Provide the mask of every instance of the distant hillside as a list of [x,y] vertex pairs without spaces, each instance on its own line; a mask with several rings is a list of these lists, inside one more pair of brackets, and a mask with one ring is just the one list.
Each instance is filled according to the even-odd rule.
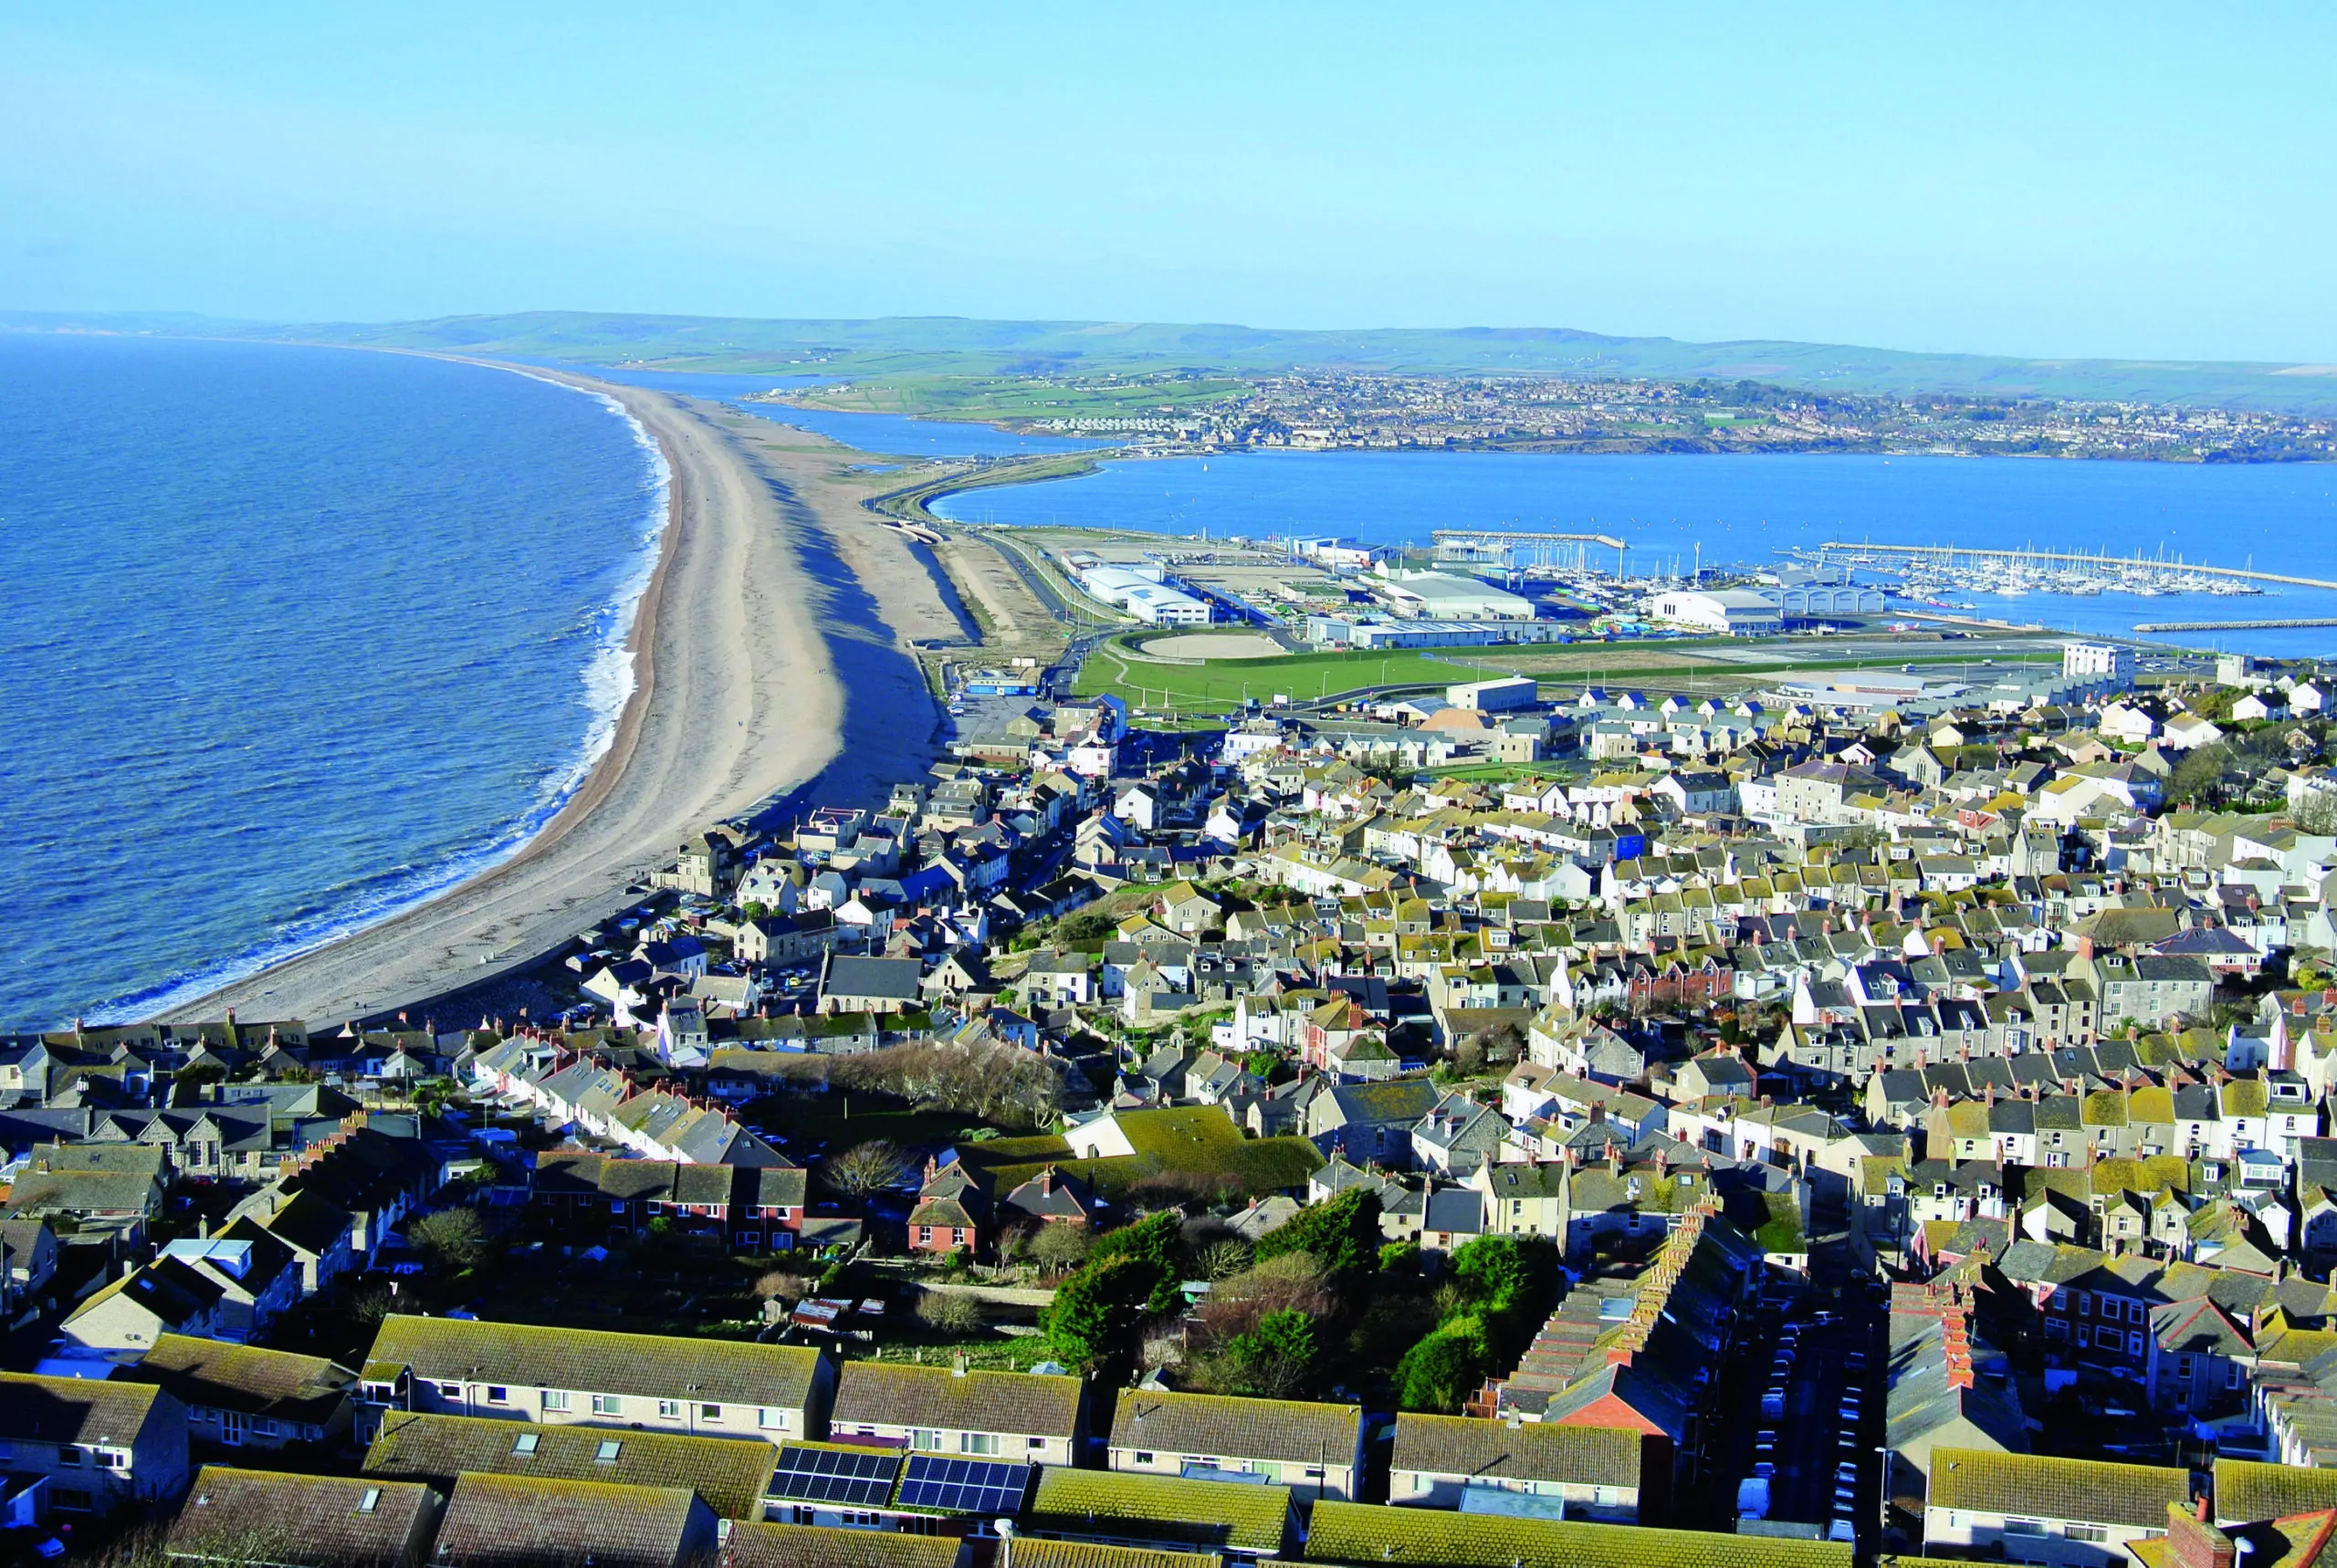
[[[1300,368],[1461,374],[1531,372],[1570,376],[1746,379],[1805,388],[1875,393],[2102,399],[2263,408],[2295,413],[2337,412],[2337,368],[2243,362],[2017,359],[1763,340],[1693,344],[1666,338],[1619,338],[1563,329],[1281,330],[1227,325],[980,320],[949,317],[861,319],[771,319],[532,311],[400,323],[257,327],[220,322],[202,329],[184,318],[113,318],[116,329],[181,331],[554,358],[584,363],[753,373],[823,371],[850,375],[1088,373],[1169,370],[1266,371]],[[65,319],[0,315],[0,326],[64,325]]]

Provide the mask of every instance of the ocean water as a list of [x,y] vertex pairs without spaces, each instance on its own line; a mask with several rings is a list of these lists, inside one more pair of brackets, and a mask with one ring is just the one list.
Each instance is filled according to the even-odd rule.
[[411,904],[514,852],[566,800],[607,743],[633,676],[622,644],[665,518],[664,463],[613,402],[536,378],[417,357],[325,349],[132,339],[0,336],[0,1029],[141,1016]]
[[[1822,455],[1619,455],[1336,452],[1252,453],[1107,464],[1095,475],[1026,486],[995,486],[937,501],[934,511],[961,521],[1126,528],[1188,535],[1341,535],[1371,543],[1426,542],[1435,528],[1500,528],[1605,533],[1629,542],[1628,570],[1692,570],[1699,544],[1703,564],[1776,562],[1776,549],[1838,539],[2145,553],[2337,580],[2337,465],[2188,465],[1996,458]],[[2259,597],[1953,594],[1987,614],[2092,633],[2126,632],[2140,622],[2337,617],[2337,593],[2287,586]],[[2295,655],[2337,653],[2337,628],[2169,635],[2177,642]]]

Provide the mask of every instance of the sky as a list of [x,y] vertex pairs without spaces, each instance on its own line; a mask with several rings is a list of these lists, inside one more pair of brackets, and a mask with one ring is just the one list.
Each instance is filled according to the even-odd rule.
[[122,2],[0,12],[0,309],[76,312],[177,310],[270,321],[386,320],[547,308],[769,317],[917,315],[1243,323],[1284,328],[1541,326],[1703,340],[1768,338],[2027,355],[2337,361],[2337,8],[2020,5],[148,5]]

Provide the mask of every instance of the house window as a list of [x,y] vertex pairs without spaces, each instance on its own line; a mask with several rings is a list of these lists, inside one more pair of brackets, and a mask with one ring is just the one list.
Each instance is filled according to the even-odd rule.
[[68,1488],[51,1488],[49,1493],[50,1502],[58,1509],[75,1511],[90,1511],[93,1506],[91,1494],[87,1490]]
[[2044,1524],[2036,1520],[2007,1518],[2003,1527],[2005,1533],[2013,1535],[2041,1536],[2047,1533]]
[[621,1416],[623,1412],[623,1401],[620,1396],[595,1394],[591,1396],[591,1412],[596,1416]]
[[1148,1451],[1137,1451],[1135,1455],[1135,1462],[1139,1465],[1151,1465],[1155,1460],[1154,1453]]
[[2063,1534],[2066,1539],[2075,1542],[2096,1543],[2106,1542],[2108,1531],[2104,1526],[2073,1523],[2070,1523],[2063,1526]]
[[961,1434],[961,1451],[968,1454],[980,1455],[997,1455],[1001,1450],[1000,1440],[995,1434],[969,1433]]
[[60,1466],[68,1468],[78,1468],[84,1464],[85,1457],[82,1450],[73,1446],[67,1445],[59,1447],[58,1453],[58,1461]]
[[759,1412],[758,1424],[760,1427],[768,1429],[784,1429],[788,1423],[787,1413],[784,1409],[776,1407],[761,1407]]
[[618,1459],[623,1445],[620,1439],[603,1440],[597,1447],[594,1462],[603,1464],[613,1464]]
[[532,1432],[527,1432],[518,1435],[514,1441],[512,1452],[519,1456],[529,1456],[536,1453],[541,1435]]
[[369,1486],[363,1492],[357,1506],[356,1511],[362,1514],[376,1512],[382,1493],[381,1488]]
[[2239,1362],[2228,1363],[2226,1368],[2226,1388],[2236,1390],[2243,1386],[2245,1380],[2245,1368]]
[[450,1382],[440,1385],[440,1391],[443,1397],[447,1400],[461,1401],[464,1396],[464,1385],[459,1382]]
[[659,1400],[657,1407],[657,1414],[661,1419],[677,1420],[682,1418],[683,1413],[680,1402],[669,1400]]
[[699,1407],[699,1419],[710,1422],[718,1422],[722,1419],[723,1406],[718,1404],[701,1404]]
[[913,1428],[908,1433],[910,1447],[915,1449],[933,1451],[939,1450],[942,1446],[941,1433],[937,1429]]
[[567,1391],[543,1390],[540,1396],[540,1408],[547,1412],[567,1412],[570,1408],[570,1396]]
[[1046,1439],[1035,1437],[1028,1439],[1027,1448],[1032,1450],[1038,1450],[1044,1448]]
[[487,1397],[489,1404],[503,1405],[509,1403],[509,1394],[508,1385],[489,1385],[487,1391]]

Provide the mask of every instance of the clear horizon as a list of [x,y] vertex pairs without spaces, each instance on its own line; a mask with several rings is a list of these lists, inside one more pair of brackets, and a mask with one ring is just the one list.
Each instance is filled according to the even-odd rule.
[[334,15],[257,3],[195,12],[140,4],[0,22],[0,193],[14,232],[0,250],[0,308],[74,313],[176,311],[276,321],[383,320],[548,309],[726,316],[1233,322],[1285,329],[1494,326],[1714,340],[1766,339],[2028,357],[2337,362],[2332,99],[2318,78],[2337,20],[2300,5],[2192,19],[2095,7],[1902,16],[1842,6],[1778,16],[1696,5],[1652,19],[1575,8],[1465,6],[1427,21],[1397,7],[1198,8],[1171,28],[1149,18],[1033,5],[978,16],[918,5],[865,17],[716,5],[659,28],[610,5]]

